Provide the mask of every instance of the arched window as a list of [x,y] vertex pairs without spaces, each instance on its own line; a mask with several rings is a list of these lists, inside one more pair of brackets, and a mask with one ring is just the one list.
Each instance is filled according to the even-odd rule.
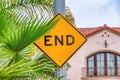
[[106,76],[104,75],[108,76],[107,75],[111,76],[120,75],[120,55],[118,55],[113,53],[105,52],[101,52],[103,53],[98,53],[93,55],[89,57],[88,57],[87,61],[88,69],[87,67],[88,75],[89,76]]

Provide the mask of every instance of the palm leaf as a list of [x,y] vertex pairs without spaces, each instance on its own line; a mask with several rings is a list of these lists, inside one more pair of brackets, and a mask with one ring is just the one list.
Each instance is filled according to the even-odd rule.
[[11,6],[14,7],[12,6],[16,6],[23,5],[32,3],[36,4],[34,3],[39,4],[50,6],[52,6],[53,2],[53,0],[2,0],[0,1],[1,3],[1,8],[7,8]]
[[14,12],[18,12],[16,13],[21,12],[22,13],[23,12],[29,15],[31,16],[29,17],[33,17],[33,15],[36,15],[34,14],[39,13],[40,16],[42,12],[43,13],[44,11],[44,14],[47,10],[47,13],[52,14],[53,10],[53,6],[52,8],[53,4],[53,1],[51,0],[1,0],[0,3],[0,9],[3,10],[13,10],[14,8]]
[[[31,61],[23,59],[17,62],[16,63],[9,66],[7,66],[3,68],[0,69],[0,79],[7,79],[12,78],[10,79],[15,78],[34,78],[34,76],[38,76],[40,78],[46,78],[46,76],[48,76],[52,78],[53,78],[53,75],[50,73],[54,73],[57,69],[58,68],[54,65],[52,63],[49,59],[42,54],[42,55],[39,56],[39,58]],[[8,61],[7,57],[6,56],[4,60],[6,61],[0,63],[1,65],[5,65],[7,63],[3,63]],[[3,59],[0,59],[1,62]],[[29,74],[30,73],[32,74]]]
[[[24,78],[26,74],[38,70],[38,67],[37,66],[32,66],[33,65],[36,63],[34,61],[29,61],[29,62],[25,60],[22,60],[10,66],[7,67],[1,70],[0,70],[0,79],[4,78],[3,79],[6,79],[7,78],[23,77],[24,76]],[[32,66],[32,67],[31,66]]]
[[38,53],[36,54],[38,54],[33,60],[37,61],[36,65],[39,65],[40,69],[37,71],[33,72],[33,76],[34,75],[41,79],[41,78],[45,79],[43,78],[48,78],[48,76],[50,80],[51,79],[56,78],[54,74],[58,69],[58,67],[54,65],[52,61],[51,60],[50,61],[48,57],[43,54],[40,53],[42,52]]
[[18,53],[22,50],[27,46],[29,45],[37,39],[41,37],[42,36],[47,32],[55,25],[57,21],[53,22],[49,24],[48,25],[49,19],[48,17],[47,19],[43,20],[40,19],[40,21],[36,20],[38,19],[31,20],[26,24],[22,25],[24,24],[21,25],[23,26],[18,29],[13,31],[8,34],[5,40],[6,40],[6,46],[13,51],[17,53]]
[[[0,79],[3,80],[11,80],[14,78],[26,78],[26,77],[30,79],[37,78],[41,77],[45,79],[47,75],[48,76],[52,78],[54,76],[50,74],[55,72],[57,68],[55,65],[53,65],[51,61],[43,55],[41,55],[37,58],[34,60],[33,58],[32,60],[29,58],[25,56],[29,53],[31,53],[30,49],[31,49],[30,45],[36,40],[43,36],[44,35],[48,32],[49,32],[52,27],[56,24],[59,19],[49,23],[50,20],[52,16],[51,17],[52,9],[52,0],[1,0],[0,3],[0,45]],[[37,50],[32,50],[35,51]],[[33,53],[35,53],[34,51]]]

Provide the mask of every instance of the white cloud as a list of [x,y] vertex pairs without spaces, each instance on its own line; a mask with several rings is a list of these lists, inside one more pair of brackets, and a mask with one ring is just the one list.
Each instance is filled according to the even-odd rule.
[[66,3],[70,8],[73,15],[74,16],[77,27],[87,27],[91,26],[95,27],[102,26],[104,24],[108,24],[110,26],[116,26],[120,25],[119,23],[120,19],[119,21],[119,16],[117,12],[117,9],[115,9],[115,3],[113,3],[113,0],[66,0]]

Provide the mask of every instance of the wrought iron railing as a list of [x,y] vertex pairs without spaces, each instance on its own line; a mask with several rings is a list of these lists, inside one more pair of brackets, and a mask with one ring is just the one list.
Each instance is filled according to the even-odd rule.
[[82,73],[83,77],[87,77],[98,76],[120,76],[120,67],[86,67],[82,68]]

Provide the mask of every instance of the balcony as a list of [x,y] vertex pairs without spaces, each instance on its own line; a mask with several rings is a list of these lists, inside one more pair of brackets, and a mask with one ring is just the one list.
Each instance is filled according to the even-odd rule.
[[109,76],[120,76],[120,67],[85,67],[83,68],[82,69],[82,77],[96,77]]
[[120,80],[120,67],[86,67],[82,68],[82,76],[81,80]]

